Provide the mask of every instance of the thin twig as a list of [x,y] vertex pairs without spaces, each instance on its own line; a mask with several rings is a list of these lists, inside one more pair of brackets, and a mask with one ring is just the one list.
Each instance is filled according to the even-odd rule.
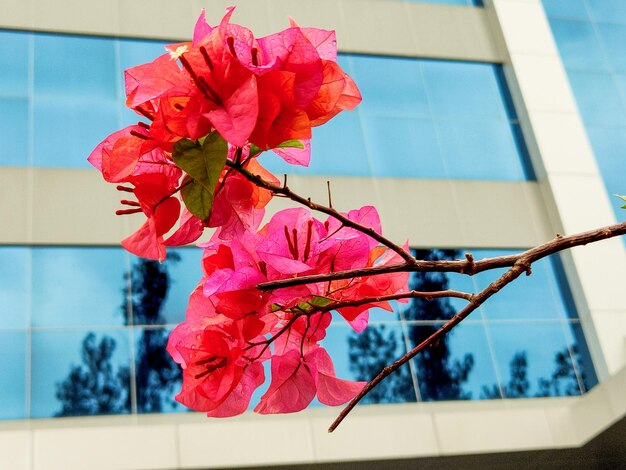
[[348,307],[355,307],[367,304],[395,300],[414,298],[422,298],[426,300],[430,300],[436,298],[458,298],[470,301],[474,298],[474,294],[467,293],[459,291],[451,290],[434,291],[430,292],[410,290],[406,292],[395,294],[380,296],[361,298],[361,299],[346,301],[336,301],[324,307],[317,309],[317,311],[330,311]]
[[411,254],[385,237],[379,234],[371,228],[362,225],[357,222],[351,220],[332,208],[315,203],[295,193],[285,184],[282,186],[271,183],[245,169],[231,161],[227,161],[226,164],[235,169],[250,181],[259,186],[269,190],[276,194],[286,197],[310,209],[324,213],[340,221],[344,226],[353,228],[370,237],[395,252],[404,259],[406,263],[410,265],[416,261]]
[[471,275],[495,269],[511,267],[520,259],[527,256],[535,257],[539,255],[543,257],[575,246],[579,246],[612,237],[626,234],[626,221],[617,224],[569,236],[557,236],[552,240],[543,244],[520,253],[492,258],[486,258],[476,261],[472,257],[461,260],[446,260],[430,261],[413,259],[411,263],[403,263],[327,273],[273,281],[262,283],[257,286],[260,290],[267,291],[275,289],[300,285],[359,277],[400,272],[452,272]]
[[558,236],[553,240],[544,244],[528,250],[516,256],[516,260],[511,268],[482,291],[474,296],[468,305],[455,315],[434,333],[393,363],[387,366],[357,394],[343,410],[329,428],[329,432],[334,431],[337,427],[362,398],[370,392],[374,387],[388,376],[423,350],[435,344],[451,330],[488,299],[514,280],[523,273],[529,274],[532,263],[547,256],[566,249],[626,234],[626,221],[622,223],[566,237]]

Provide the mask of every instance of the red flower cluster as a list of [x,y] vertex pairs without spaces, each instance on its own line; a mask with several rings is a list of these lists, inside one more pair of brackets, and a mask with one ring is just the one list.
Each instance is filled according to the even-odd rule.
[[[229,22],[234,9],[230,7],[218,27],[208,26],[203,11],[195,27],[193,42],[169,45],[167,52],[150,63],[134,67],[125,72],[125,84],[128,106],[147,120],[114,133],[97,146],[88,160],[101,171],[106,181],[131,184],[125,189],[134,193],[138,201],[122,201],[132,208],[117,212],[123,214],[143,212],[149,219],[135,234],[123,241],[124,246],[137,255],[161,260],[165,258],[165,246],[190,243],[197,239],[205,226],[220,227],[229,210],[243,211],[243,224],[232,229],[239,230],[248,223],[245,219],[255,210],[261,210],[270,198],[242,178],[235,183],[223,168],[226,156],[253,159],[261,151],[273,149],[290,164],[309,165],[311,128],[325,122],[342,110],[354,108],[361,100],[358,88],[336,63],[336,45],[334,32],[310,28],[301,28],[294,24],[284,31],[257,40],[247,28]],[[220,146],[222,164],[212,156],[207,168],[214,177],[214,184],[193,184],[186,176],[198,182],[199,178],[176,160],[177,143],[183,140],[199,141],[215,132],[228,144]],[[186,202],[184,183],[191,185],[188,198],[198,200],[201,186],[209,193],[229,193],[228,197],[215,197],[215,207],[197,207]],[[180,210],[176,194],[180,191],[191,214]],[[241,201],[254,192],[255,197],[245,204],[221,203],[232,198]],[[180,219],[180,227],[169,239],[164,237]],[[190,153],[183,156],[197,168],[199,162],[191,161]],[[259,164],[254,162],[255,169],[262,171]]]
[[[324,123],[342,110],[354,108],[361,100],[357,87],[336,63],[336,45],[334,32],[296,26],[257,40],[247,28],[229,22],[234,8],[229,8],[219,27],[208,26],[202,13],[196,25],[192,42],[168,45],[169,52],[149,63],[126,70],[127,105],[146,119],[109,136],[90,154],[89,161],[101,171],[106,181],[118,183],[118,190],[134,193],[136,200],[121,200],[127,207],[118,214],[143,213],[148,217],[142,228],[121,242],[128,250],[140,256],[163,260],[167,246],[188,244],[198,239],[205,227],[217,227],[212,239],[204,247],[204,279],[191,295],[186,320],[171,333],[167,350],[184,369],[182,390],[177,399],[189,407],[207,412],[211,416],[232,416],[246,411],[254,391],[265,381],[264,361],[271,361],[271,383],[255,409],[259,413],[293,412],[305,408],[316,396],[323,404],[338,405],[352,398],[363,385],[336,378],[332,360],[321,344],[332,319],[331,310],[336,310],[358,332],[366,327],[370,307],[391,308],[387,302],[377,302],[374,298],[406,291],[407,273],[320,282],[269,291],[258,290],[259,283],[399,263],[400,255],[381,247],[364,231],[346,227],[334,217],[320,222],[304,209],[290,209],[278,213],[260,229],[265,207],[273,195],[270,188],[279,181],[261,166],[256,157],[269,148],[290,164],[309,165],[311,128]],[[347,219],[380,234],[380,220],[373,206],[343,214]]]
[[[206,412],[211,416],[230,416],[245,411],[254,390],[264,382],[263,362],[271,358],[271,384],[254,411],[261,413],[295,412],[305,408],[316,395],[320,402],[329,405],[342,404],[354,396],[364,385],[336,378],[331,358],[320,344],[332,319],[330,310],[335,308],[359,332],[367,325],[369,307],[391,308],[387,302],[370,302],[357,307],[340,307],[341,301],[393,294],[405,291],[409,273],[316,283],[264,292],[257,289],[257,284],[305,275],[332,273],[336,271],[397,263],[401,261],[399,255],[378,247],[376,242],[362,232],[342,226],[332,217],[323,222],[312,217],[307,210],[297,208],[280,211],[262,228],[229,240],[221,239],[219,230],[204,247],[203,265],[205,276],[191,298],[186,320],[173,331],[167,349],[184,368],[183,388],[177,399],[187,406]],[[380,221],[374,207],[365,207],[344,215],[380,233]]]

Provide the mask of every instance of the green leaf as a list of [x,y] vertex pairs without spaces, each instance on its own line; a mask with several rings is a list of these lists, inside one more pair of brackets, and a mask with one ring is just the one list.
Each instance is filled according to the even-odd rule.
[[208,190],[201,184],[188,176],[183,181],[184,186],[181,190],[181,194],[184,202],[188,210],[195,216],[204,221],[210,216],[214,198],[214,194]]
[[276,303],[273,303],[271,306],[271,312],[275,312],[283,309],[283,306],[280,305]]
[[299,140],[289,140],[281,143],[276,147],[279,148],[294,148],[303,149],[305,148],[303,143]]
[[254,156],[258,155],[264,151],[259,147],[253,144],[251,144],[250,147],[250,157],[254,157]]
[[[617,197],[621,199],[626,202],[626,196],[623,195],[613,194]],[[626,209],[626,205],[622,205],[624,206],[621,206],[622,209]]]
[[216,132],[212,132],[202,140],[202,144],[188,139],[183,139],[175,143],[172,154],[172,158],[177,166],[187,173],[185,180],[186,184],[181,191],[182,197],[188,210],[194,215],[203,220],[207,219],[210,215],[214,199],[215,188],[226,161],[228,149],[226,141]]
[[313,298],[309,300],[309,302],[312,306],[319,307],[325,307],[333,303],[333,300],[330,299],[325,297],[318,296],[314,296]]

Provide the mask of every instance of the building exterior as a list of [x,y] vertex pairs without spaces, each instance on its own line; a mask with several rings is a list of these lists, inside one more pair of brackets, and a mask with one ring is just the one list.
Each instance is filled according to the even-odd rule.
[[[48,469],[121,468],[135,469],[208,468],[408,459],[456,466],[496,452],[510,457],[509,464],[521,463],[516,451],[548,452],[584,446],[624,417],[626,409],[626,297],[622,282],[626,259],[625,240],[614,239],[572,251],[537,264],[532,275],[503,290],[460,326],[438,350],[390,379],[331,436],[325,430],[339,410],[316,406],[296,415],[263,417],[252,414],[218,421],[185,410],[171,402],[180,378],[162,350],[169,330],[184,317],[185,299],[201,276],[199,249],[181,248],[162,265],[141,262],[118,247],[139,220],[114,216],[119,197],[84,160],[105,135],[138,119],[123,108],[123,69],[156,58],[165,44],[188,39],[201,7],[215,24],[231,2],[143,0],[120,2],[30,0],[22,3],[0,0],[0,217],[0,468]],[[233,19],[262,36],[286,27],[290,15],[301,24],[337,30],[341,65],[357,81],[365,99],[356,112],[346,113],[314,133],[311,167],[293,170],[268,156],[263,163],[276,172],[289,172],[290,186],[315,200],[326,201],[326,180],[332,180],[333,204],[344,211],[372,203],[380,209],[385,235],[402,243],[406,238],[422,257],[454,258],[470,250],[477,259],[535,246],[560,233],[572,234],[625,219],[615,193],[626,193],[626,61],[620,52],[626,44],[626,8],[620,0],[484,0],[397,1],[393,0],[240,0]],[[362,380],[399,355],[460,308],[461,302],[398,305],[396,313],[373,312],[369,329],[359,337],[346,325],[332,326],[325,341],[340,377]],[[478,291],[494,278],[487,273],[471,278],[450,275],[413,277],[411,283]]]

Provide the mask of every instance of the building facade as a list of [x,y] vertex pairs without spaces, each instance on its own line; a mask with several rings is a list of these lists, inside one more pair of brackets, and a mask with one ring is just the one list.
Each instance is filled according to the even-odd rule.
[[[124,252],[118,244],[141,221],[114,215],[119,197],[85,161],[92,148],[109,133],[139,119],[124,107],[123,70],[161,55],[165,44],[188,39],[201,7],[214,25],[230,2],[143,0],[119,2],[29,0],[26,4],[0,0],[0,138],[0,281],[0,467],[5,468],[207,468],[414,458],[580,447],[625,415],[626,401],[619,392],[626,382],[626,296],[621,281],[626,263],[625,240],[613,239],[537,262],[532,275],[509,286],[473,314],[438,347],[384,382],[332,436],[325,431],[338,410],[316,406],[296,415],[263,417],[249,413],[230,420],[214,420],[186,410],[171,400],[180,385],[180,373],[163,352],[168,332],[184,318],[186,298],[201,277],[199,248],[179,248],[162,264],[142,261]],[[626,9],[619,0],[445,0],[417,2],[388,0],[241,0],[233,19],[261,36],[285,28],[289,15],[303,25],[337,30],[341,64],[361,88],[364,103],[314,132],[311,167],[297,170],[267,156],[262,162],[275,173],[289,173],[290,187],[315,200],[326,201],[326,180],[332,181],[333,204],[344,211],[373,203],[380,211],[385,235],[401,243],[407,238],[419,257],[453,259],[471,251],[477,259],[522,250],[555,237],[607,225],[625,218],[614,193],[625,193],[626,63],[620,52],[626,44]],[[398,304],[395,312],[372,312],[370,328],[359,336],[340,323],[330,328],[324,344],[334,359],[339,377],[363,381],[413,346],[462,307],[461,301]],[[411,286],[479,291],[495,278],[492,272],[471,277],[434,275],[412,276]]]

